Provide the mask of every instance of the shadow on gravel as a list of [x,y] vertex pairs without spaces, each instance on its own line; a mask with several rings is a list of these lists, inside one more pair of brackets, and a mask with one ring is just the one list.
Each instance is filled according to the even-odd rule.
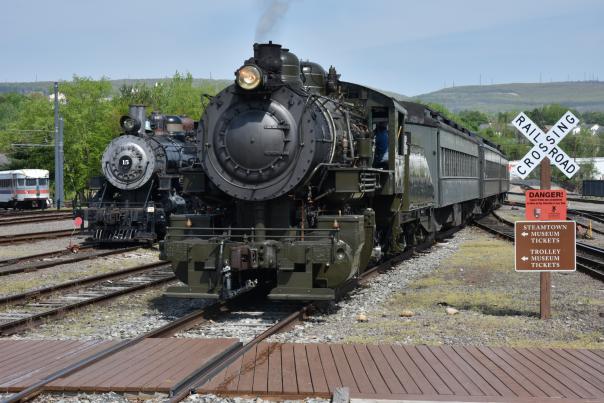
[[151,308],[154,309],[163,315],[167,320],[173,320],[181,317],[193,311],[204,307],[214,302],[214,300],[202,299],[175,298],[171,297],[160,296],[151,300],[150,301]]
[[491,306],[481,305],[469,305],[462,308],[477,311],[485,315],[498,316],[514,316],[535,317],[539,317],[539,313],[534,311],[520,310],[505,308],[499,308]]
[[501,308],[494,306],[482,304],[462,304],[459,306],[455,305],[455,306],[449,304],[445,302],[439,302],[437,305],[445,307],[449,307],[448,306],[467,311],[471,311],[478,312],[485,315],[495,316],[532,317],[540,317],[539,313],[534,311],[512,309],[508,308]]

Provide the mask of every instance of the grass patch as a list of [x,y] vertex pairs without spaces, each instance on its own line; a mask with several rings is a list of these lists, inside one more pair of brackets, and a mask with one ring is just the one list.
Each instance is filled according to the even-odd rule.
[[[604,304],[604,295],[598,285],[581,274],[553,277],[554,289],[552,295],[553,319],[546,321],[539,320],[539,276],[513,272],[513,244],[476,231],[453,255],[443,261],[440,268],[428,276],[413,281],[403,292],[396,294],[386,302],[384,308],[377,308],[385,317],[378,317],[375,312],[368,312],[370,322],[354,324],[352,331],[344,342],[415,344],[427,344],[431,345],[452,344],[529,347],[604,348],[604,328],[598,314]],[[407,308],[417,314],[410,318],[400,318],[399,313]],[[449,305],[461,311],[455,315],[447,315],[446,309]]]

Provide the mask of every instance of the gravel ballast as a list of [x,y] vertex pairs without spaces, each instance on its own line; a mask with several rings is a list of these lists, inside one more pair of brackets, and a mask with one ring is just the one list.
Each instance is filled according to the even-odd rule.
[[[133,251],[76,262],[59,265],[30,272],[16,273],[2,277],[0,284],[0,297],[37,289],[74,280],[117,271],[128,268],[158,261],[158,254],[157,250],[142,249],[143,248]],[[53,258],[46,258],[50,262]]]
[[34,223],[24,223],[4,226],[0,227],[0,236],[9,235],[17,235],[29,233],[33,233],[62,230],[74,229],[73,220],[67,219],[68,220],[45,221]]
[[404,262],[395,269],[373,280],[368,287],[353,292],[350,298],[337,304],[338,310],[332,314],[314,316],[291,331],[273,337],[272,341],[291,342],[342,342],[447,345],[487,345],[491,346],[604,348],[604,284],[580,272],[568,274],[554,273],[552,277],[552,319],[544,321],[539,319],[539,275],[535,273],[514,273],[513,244],[474,228],[466,228],[455,235],[454,239],[445,244],[436,245],[429,254],[419,256]]

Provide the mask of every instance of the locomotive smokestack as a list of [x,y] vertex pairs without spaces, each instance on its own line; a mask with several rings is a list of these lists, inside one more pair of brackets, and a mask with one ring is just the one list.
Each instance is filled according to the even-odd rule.
[[278,44],[273,44],[271,40],[269,43],[262,44],[256,43],[254,45],[254,58],[258,66],[265,71],[271,73],[280,74],[282,66],[281,51],[282,46]]
[[130,105],[129,110],[129,116],[136,119],[140,122],[140,127],[137,133],[141,135],[145,134],[146,113],[146,109],[145,105],[140,105],[134,104],[136,105]]

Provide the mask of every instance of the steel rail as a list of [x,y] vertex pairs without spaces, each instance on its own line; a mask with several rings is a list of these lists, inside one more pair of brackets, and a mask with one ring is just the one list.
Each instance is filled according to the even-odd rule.
[[[171,274],[166,276],[160,276],[147,282],[141,283],[139,282],[130,287],[118,289],[110,292],[85,299],[81,299],[69,304],[61,305],[54,308],[0,324],[0,335],[4,336],[13,334],[40,323],[42,319],[53,317],[89,305],[134,292],[139,290],[168,282],[175,279],[175,275]],[[170,266],[165,262],[157,262],[139,266],[140,271],[150,271],[164,267]]]
[[0,219],[0,226],[9,226],[30,223],[34,223],[51,221],[66,220],[72,218],[72,213],[60,213],[52,215],[44,216],[35,217],[37,216],[30,217],[32,216],[18,217],[8,219],[4,218]]
[[[47,252],[37,253],[33,255],[19,256],[6,259],[0,260],[0,267],[4,266],[8,266],[34,260],[38,260],[46,258],[53,257],[61,256],[73,253],[70,249],[66,248],[62,248]],[[78,245],[78,251],[89,249],[93,247],[93,245]]]
[[[69,249],[65,248],[60,249],[31,255],[21,256],[0,260],[0,267],[4,266],[13,265],[24,262],[46,258],[53,257],[61,256],[69,253],[73,253]],[[92,247],[92,245],[83,245],[79,247],[79,250],[88,249]]]
[[29,216],[44,215],[62,213],[72,213],[72,209],[63,209],[59,210],[53,209],[44,209],[40,210],[0,210],[0,217],[12,217]]
[[87,285],[97,283],[101,281],[112,280],[118,280],[126,276],[150,270],[148,266],[144,265],[96,275],[82,278],[54,285],[33,290],[22,293],[9,295],[0,298],[0,305],[5,304],[9,304],[21,303],[60,291],[64,291],[76,289]]
[[[65,264],[69,264],[86,260],[95,259],[101,257],[108,256],[131,251],[138,249],[138,247],[130,247],[125,248],[106,250],[98,250],[90,253],[74,254],[66,249],[59,255],[56,251],[24,258],[18,258],[16,263],[2,267],[2,262],[0,262],[0,276],[3,276],[18,273],[36,271]],[[60,259],[49,261],[40,261],[30,265],[24,266],[16,266],[20,262],[38,259],[42,257],[55,256],[60,256],[66,254],[74,255],[64,259]],[[85,246],[84,249],[91,249],[91,246]]]
[[79,231],[69,230],[56,230],[54,231],[40,232],[23,234],[7,235],[0,236],[0,244],[13,244],[26,242],[35,240],[54,239],[52,238],[66,237],[74,235],[75,236],[79,235]]

